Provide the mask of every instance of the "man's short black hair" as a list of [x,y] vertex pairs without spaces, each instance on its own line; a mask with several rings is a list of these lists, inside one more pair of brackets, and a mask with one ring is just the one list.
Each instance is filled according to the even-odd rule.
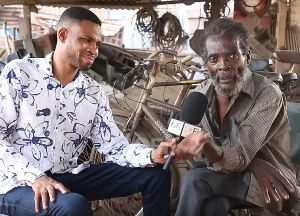
[[81,7],[71,7],[67,9],[62,13],[62,14],[57,26],[60,27],[69,22],[80,22],[84,20],[87,20],[99,25],[100,26],[101,26],[101,22],[99,18],[91,11],[85,8]]
[[249,49],[248,33],[243,24],[235,21],[229,18],[220,18],[214,21],[206,27],[200,37],[199,52],[198,54],[201,56],[205,63],[207,63],[207,51],[206,42],[209,37],[214,36],[222,35],[227,32],[230,32],[235,33],[238,40],[243,53],[248,53]]

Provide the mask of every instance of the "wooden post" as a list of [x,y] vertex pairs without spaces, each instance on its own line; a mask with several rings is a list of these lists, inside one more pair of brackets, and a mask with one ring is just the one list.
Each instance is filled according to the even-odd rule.
[[30,15],[31,9],[30,5],[23,5],[23,9],[24,17],[19,20],[20,36],[20,38],[25,39],[30,39],[32,38],[31,23],[31,17]]
[[[278,1],[278,11],[277,15],[276,32],[277,43],[276,48],[278,50],[282,49],[285,45],[286,24],[287,18],[287,1]],[[283,73],[283,63],[277,60],[275,62],[275,72],[279,73]]]

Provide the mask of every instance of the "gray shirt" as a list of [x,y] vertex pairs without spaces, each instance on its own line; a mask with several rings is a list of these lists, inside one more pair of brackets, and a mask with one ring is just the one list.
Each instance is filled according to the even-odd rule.
[[[247,70],[245,80],[245,84],[240,94],[232,97],[222,124],[222,128],[219,128],[216,101],[214,87],[209,79],[196,88],[196,90],[205,94],[208,99],[208,108],[201,122],[201,126],[210,136],[214,143],[220,146],[223,150],[223,157],[216,163],[208,167],[213,170],[226,173],[233,172],[239,172],[245,170],[254,157],[260,158],[270,162],[274,166],[278,168],[295,186],[296,184],[296,175],[289,157],[290,139],[290,129],[287,116],[285,97],[278,87],[270,80]],[[273,210],[282,208],[281,203],[272,202],[270,207],[266,205],[258,183],[251,173],[250,186],[246,198],[247,201],[262,207],[269,207]],[[294,206],[299,201],[298,197],[292,197],[289,204]],[[201,157],[199,156],[194,158],[197,163]],[[297,190],[294,196],[298,195],[299,190]]]

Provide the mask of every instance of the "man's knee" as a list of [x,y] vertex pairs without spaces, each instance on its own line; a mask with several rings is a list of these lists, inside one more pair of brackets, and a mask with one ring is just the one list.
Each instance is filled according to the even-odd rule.
[[214,197],[206,199],[203,205],[202,215],[207,216],[205,215],[213,216],[217,216],[226,215],[232,208],[231,203],[229,199],[225,197]]
[[195,168],[197,169],[192,169],[187,172],[183,177],[182,182],[182,184],[194,184],[199,182],[203,180],[206,180],[208,173],[206,168]]
[[57,197],[57,199],[55,203],[56,204],[52,211],[50,210],[51,211],[51,215],[70,216],[81,216],[83,215],[88,216],[92,216],[92,211],[89,203],[87,199],[81,195],[79,194],[73,193],[70,193],[66,194],[61,194],[63,195]]
[[170,179],[170,170],[165,170],[160,166],[156,166],[154,167],[145,169],[145,172],[147,172],[148,180],[149,178],[151,182],[156,182],[169,181]]

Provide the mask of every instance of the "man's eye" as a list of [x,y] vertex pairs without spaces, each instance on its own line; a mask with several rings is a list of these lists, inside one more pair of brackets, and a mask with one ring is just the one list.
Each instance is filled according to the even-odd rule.
[[89,43],[89,39],[85,38],[81,39],[86,43]]
[[209,61],[212,62],[216,62],[217,60],[217,58],[213,57],[209,57]]
[[96,46],[98,48],[100,48],[101,44],[102,43],[97,43]]
[[231,54],[229,57],[230,59],[239,58],[240,55],[238,54]]

